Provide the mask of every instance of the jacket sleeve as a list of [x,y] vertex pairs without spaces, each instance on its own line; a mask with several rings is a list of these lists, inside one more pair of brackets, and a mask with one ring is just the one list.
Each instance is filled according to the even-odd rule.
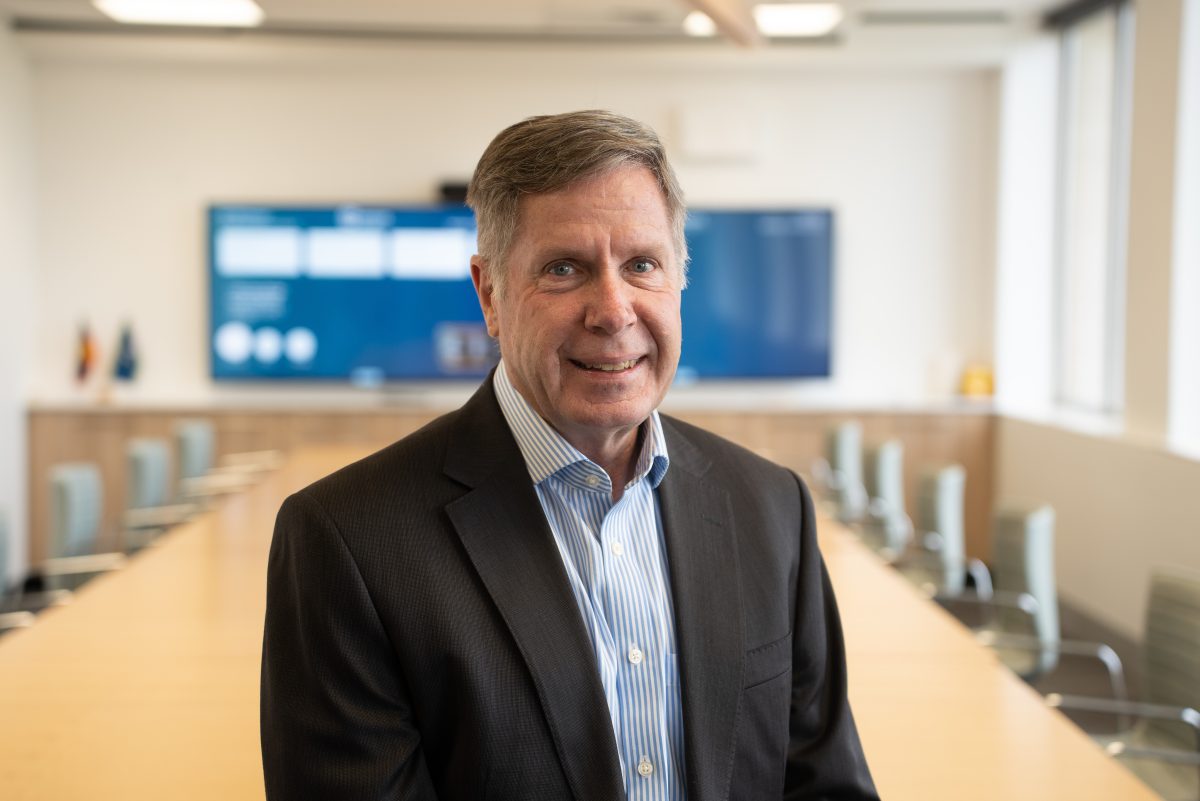
[[373,801],[406,799],[435,801],[436,797],[394,650],[351,554],[335,524],[316,501],[300,493],[286,500],[278,515],[270,553],[267,578],[267,604],[261,674],[261,742],[267,798],[271,801],[295,801],[302,799]]
[[817,545],[815,518],[812,499],[803,483],[797,477],[802,505],[800,565],[797,579],[789,740],[784,799],[799,801],[879,801],[860,743],[847,698],[847,672],[843,637],[832,587]]

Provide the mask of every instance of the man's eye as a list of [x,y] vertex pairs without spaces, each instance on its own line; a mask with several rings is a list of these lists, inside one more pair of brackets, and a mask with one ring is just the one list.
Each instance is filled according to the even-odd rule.
[[574,275],[575,269],[571,263],[560,262],[550,266],[548,270],[549,274],[560,277]]
[[637,260],[631,264],[631,270],[636,273],[648,273],[653,271],[656,267],[655,263],[649,260]]

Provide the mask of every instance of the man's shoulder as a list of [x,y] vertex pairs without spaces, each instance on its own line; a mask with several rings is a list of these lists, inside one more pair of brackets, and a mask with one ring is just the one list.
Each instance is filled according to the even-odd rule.
[[489,378],[462,407],[442,415],[397,441],[313,483],[299,492],[317,499],[335,497],[362,499],[381,492],[391,496],[427,491],[441,483],[454,483],[448,474],[449,453],[476,452],[482,457],[495,447],[503,422]]
[[307,486],[298,493],[319,500],[342,497],[365,499],[376,493],[394,493],[398,487],[410,486],[415,482],[422,482],[441,475],[447,445],[461,409],[440,416],[422,427],[387,446],[341,468]]

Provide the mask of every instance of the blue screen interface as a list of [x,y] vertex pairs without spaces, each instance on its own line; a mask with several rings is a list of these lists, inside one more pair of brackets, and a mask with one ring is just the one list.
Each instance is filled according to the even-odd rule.
[[[348,381],[369,386],[395,380],[475,378],[485,375],[500,356],[494,341],[488,336],[470,278],[470,258],[477,248],[473,213],[464,206],[392,207],[343,206],[309,207],[218,205],[209,207],[210,351],[212,374],[218,380],[304,379]],[[696,210],[689,211],[687,238],[691,259],[688,288],[682,292],[683,345],[678,379],[820,377],[829,375],[832,291],[833,215],[829,210]]]

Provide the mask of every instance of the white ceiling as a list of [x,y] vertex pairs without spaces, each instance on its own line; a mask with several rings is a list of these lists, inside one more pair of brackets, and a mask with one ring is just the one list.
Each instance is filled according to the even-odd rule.
[[[569,32],[584,35],[658,34],[676,35],[689,7],[687,0],[437,0],[257,0],[266,15],[265,27],[277,29],[303,28],[327,31],[432,32],[506,35]],[[1062,4],[1064,0],[843,0],[849,25],[948,26],[1027,25],[1047,10]],[[111,22],[86,0],[0,0],[0,12],[27,25],[106,27]]]

